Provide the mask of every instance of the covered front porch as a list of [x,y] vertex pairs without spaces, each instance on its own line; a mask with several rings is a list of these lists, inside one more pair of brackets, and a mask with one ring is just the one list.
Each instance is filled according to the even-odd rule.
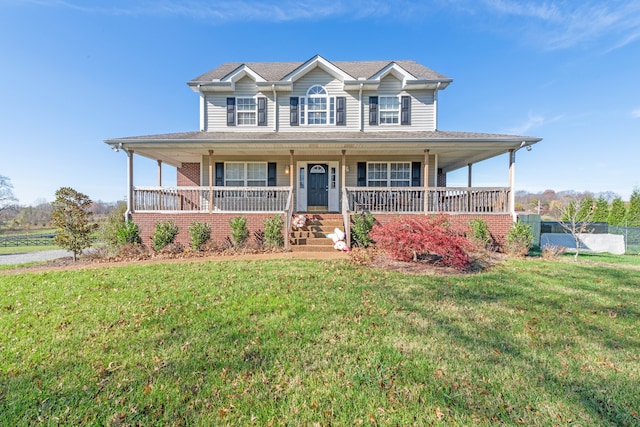
[[[294,213],[304,212],[340,214],[343,218],[345,232],[349,231],[352,215],[367,211],[378,217],[407,214],[420,215],[443,213],[466,217],[470,215],[495,215],[505,218],[514,218],[515,152],[538,142],[537,138],[435,131],[425,132],[334,133],[330,134],[302,133],[269,133],[225,134],[202,132],[124,138],[107,141],[115,151],[125,151],[128,159],[128,188],[127,199],[128,215],[144,214],[145,221],[152,221],[153,215],[165,219],[171,216],[185,218],[192,214],[222,224],[227,217],[238,215],[262,217],[275,214],[282,215],[288,231]],[[473,185],[473,165],[504,154],[509,155],[504,167],[505,185],[500,187],[479,187]],[[158,161],[158,186],[137,186],[134,182],[134,159],[137,155]],[[467,168],[467,186],[447,187],[447,173]],[[177,186],[165,186],[162,182],[162,168],[166,164],[177,167]],[[220,229],[219,234],[225,234],[227,229]]]

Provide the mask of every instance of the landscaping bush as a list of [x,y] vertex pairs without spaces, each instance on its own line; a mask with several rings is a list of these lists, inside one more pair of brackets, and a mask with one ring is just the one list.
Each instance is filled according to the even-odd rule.
[[369,234],[373,228],[375,220],[372,214],[363,212],[364,213],[358,214],[353,216],[353,225],[351,229],[352,244],[356,246],[366,248],[373,242]]
[[211,228],[210,224],[203,222],[194,221],[189,227],[189,231],[191,239],[190,242],[191,247],[194,251],[198,252],[202,250],[202,246],[211,239]]
[[522,222],[518,221],[513,224],[506,237],[505,252],[510,255],[518,257],[525,257],[528,253],[534,238],[531,226]]
[[270,218],[266,218],[264,221],[264,230],[263,241],[265,246],[272,247],[282,247],[284,244],[284,240],[282,232],[284,226],[284,222],[280,216],[276,215]]
[[246,243],[249,236],[249,231],[247,227],[247,221],[246,217],[240,216],[231,219],[229,223],[231,228],[231,240],[234,247],[243,247]]
[[487,223],[484,219],[480,218],[476,218],[468,223],[471,229],[471,234],[473,242],[477,244],[480,247],[485,249],[489,248],[492,239],[490,231]]
[[141,244],[142,242],[139,231],[139,226],[130,220],[127,221],[124,221],[117,225],[115,235],[116,233],[116,242],[119,248],[127,244]]
[[443,214],[438,216],[415,218],[400,218],[384,225],[375,225],[370,234],[378,246],[388,254],[391,258],[404,261],[416,261],[420,259],[428,259],[446,266],[450,266],[462,271],[469,266],[470,260],[466,252],[470,245],[468,240],[450,228],[446,218]]
[[100,227],[99,231],[100,239],[110,253],[116,253],[122,245],[119,240],[118,230],[125,221],[125,214],[127,207],[124,202],[119,202],[109,214],[106,219]]
[[167,221],[165,222],[160,222],[156,223],[156,229],[151,237],[153,249],[157,252],[161,250],[166,246],[174,242],[176,237],[179,233],[179,229],[177,225],[172,221]]

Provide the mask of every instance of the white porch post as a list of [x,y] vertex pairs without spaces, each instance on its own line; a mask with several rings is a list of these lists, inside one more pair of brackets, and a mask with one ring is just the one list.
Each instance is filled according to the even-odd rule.
[[127,150],[126,152],[128,157],[127,176],[128,174],[127,183],[128,190],[127,199],[127,212],[126,216],[128,217],[130,213],[134,213],[134,208],[133,197],[134,193],[133,188],[133,160],[134,150]]
[[429,210],[429,194],[428,190],[429,186],[429,154],[430,150],[426,149],[424,151],[424,185],[425,189],[424,196],[424,201],[423,206],[425,216]]
[[213,209],[213,187],[214,185],[213,178],[214,150],[209,150],[208,168],[209,190],[208,205],[209,203],[209,213],[212,213]]
[[290,150],[289,171],[289,183],[293,190],[295,174],[294,157],[294,150]]
[[[345,189],[346,187],[346,150],[342,149],[341,152],[341,161],[340,194],[339,198],[346,197]],[[347,239],[347,246],[351,247],[350,219],[348,219],[347,209],[343,208],[347,205],[347,200],[342,200],[340,209],[342,213],[344,221],[345,232]]]
[[515,212],[515,196],[514,192],[515,184],[515,149],[511,149],[509,152],[509,185],[510,189],[509,196],[509,209],[513,217],[514,223],[517,218]]
[[471,210],[471,201],[472,193],[471,189],[472,185],[472,165],[470,162],[468,165],[468,177],[467,198],[467,211],[470,212]]
[[[157,160],[157,166],[158,182],[158,186],[162,188],[162,162],[161,160]],[[158,201],[158,205],[160,210],[164,209],[163,208],[163,203],[162,192],[160,188],[160,193]]]

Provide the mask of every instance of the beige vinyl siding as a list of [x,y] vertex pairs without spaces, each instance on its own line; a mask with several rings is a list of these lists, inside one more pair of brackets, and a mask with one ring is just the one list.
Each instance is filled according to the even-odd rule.
[[434,94],[434,90],[422,90],[410,93],[413,97],[411,105],[411,126],[407,126],[413,130],[428,131],[435,131],[435,117]]
[[[288,174],[285,174],[285,169],[289,164],[289,156],[276,156],[265,158],[265,156],[214,156],[214,163],[235,162],[253,162],[276,163],[276,186],[289,186],[290,183]],[[209,186],[209,157],[206,155],[201,157],[201,180],[202,186]],[[212,171],[215,181],[215,164]]]
[[[353,157],[347,155],[346,164],[349,168],[349,172],[346,175],[346,187],[357,187],[357,167],[359,162],[421,162],[421,186],[424,186],[424,178],[423,174],[424,170],[424,156],[410,156],[392,155],[388,156],[380,155],[379,156]],[[436,180],[435,155],[429,155],[429,187],[435,187]]]
[[[232,131],[249,132],[253,131],[260,132],[264,132],[268,130],[273,130],[273,109],[275,106],[272,92],[266,93],[260,92],[252,79],[247,76],[235,83],[235,92],[207,94],[205,103],[206,131]],[[267,126],[249,126],[245,125],[241,126],[227,126],[226,115],[226,99],[229,97],[267,97]]]
[[[396,131],[400,130],[409,131],[431,131],[435,130],[435,121],[434,90],[423,90],[408,92],[402,90],[402,82],[392,75],[387,75],[381,82],[377,91],[371,91],[363,92],[363,105],[364,131]],[[373,126],[369,125],[369,96],[406,96],[411,96],[411,125],[377,125]]]
[[[358,105],[357,92],[353,93],[343,91],[343,83],[320,68],[316,68],[302,77],[294,83],[292,92],[282,92],[278,94],[279,114],[279,131],[285,131],[306,132],[359,130],[358,117]],[[315,85],[319,85],[324,87],[327,91],[329,97],[337,97],[342,96],[346,97],[347,122],[346,126],[326,125],[319,125],[311,126],[307,125],[293,126],[290,125],[290,97],[305,97],[308,89]]]

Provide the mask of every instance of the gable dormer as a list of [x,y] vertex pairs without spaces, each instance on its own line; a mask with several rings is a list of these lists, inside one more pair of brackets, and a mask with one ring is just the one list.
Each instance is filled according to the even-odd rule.
[[290,82],[294,82],[301,78],[311,71],[317,68],[321,69],[338,80],[343,81],[353,79],[353,77],[319,55],[318,54],[304,63],[280,80]]

